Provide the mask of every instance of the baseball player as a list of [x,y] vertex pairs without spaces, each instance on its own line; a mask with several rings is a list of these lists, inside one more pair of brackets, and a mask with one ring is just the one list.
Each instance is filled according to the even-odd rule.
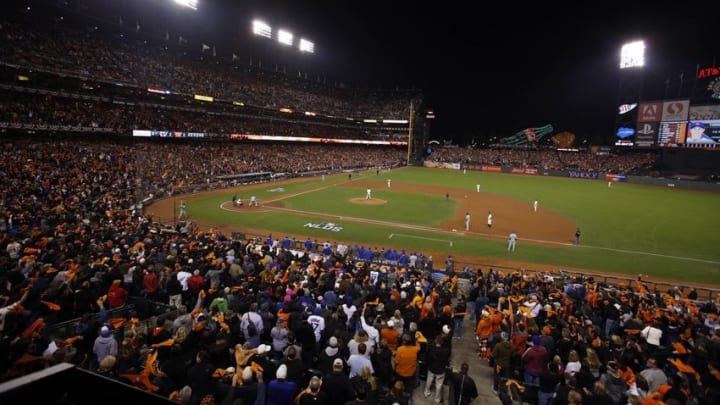
[[487,220],[487,224],[488,228],[491,228],[492,226],[493,217],[491,212],[489,212],[488,215]]
[[516,232],[513,230],[509,233],[508,246],[507,250],[510,251],[515,251],[517,236]]
[[538,202],[536,199],[533,204],[534,213],[535,212],[537,212],[538,208]]
[[465,230],[468,231],[469,231],[470,225],[470,216],[469,212],[466,212],[465,217]]
[[369,188],[367,188],[366,193],[366,199],[372,199],[371,193],[371,189]]

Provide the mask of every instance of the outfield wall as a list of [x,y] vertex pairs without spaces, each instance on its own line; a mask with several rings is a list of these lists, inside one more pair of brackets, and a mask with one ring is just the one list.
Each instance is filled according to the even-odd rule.
[[698,181],[693,181],[677,179],[657,178],[642,176],[626,176],[627,182],[632,183],[650,185],[661,186],[673,188],[682,188],[703,191],[720,192],[720,184]]
[[463,169],[498,173],[528,175],[536,175],[582,179],[593,180],[600,180],[612,182],[625,182],[639,184],[704,191],[720,192],[720,183],[713,183],[678,179],[644,176],[620,175],[603,172],[599,172],[579,170],[561,170],[539,169],[527,167],[520,168],[509,166],[469,164],[463,164],[446,162],[440,163],[438,162],[426,161],[424,167],[452,169],[457,170]]

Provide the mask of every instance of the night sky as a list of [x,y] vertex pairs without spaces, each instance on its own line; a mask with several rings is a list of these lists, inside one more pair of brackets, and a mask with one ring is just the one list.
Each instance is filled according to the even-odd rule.
[[[144,26],[168,27],[173,37],[182,31],[216,45],[221,55],[251,55],[255,64],[262,59],[264,67],[304,71],[310,78],[362,88],[422,88],[427,108],[433,109],[438,117],[432,122],[431,139],[454,139],[459,143],[513,134],[521,129],[551,124],[556,132],[569,131],[596,143],[612,141],[621,73],[618,64],[622,44],[637,39],[646,40],[646,66],[643,71],[643,100],[687,98],[695,85],[696,96],[708,81],[693,83],[696,67],[711,67],[720,53],[718,14],[720,6],[704,3],[700,6],[661,6],[656,2],[620,6],[604,1],[601,5],[564,7],[521,7],[515,2],[491,3],[473,2],[412,2],[404,0],[366,1],[334,0],[201,0],[198,11],[179,10],[170,0],[74,0],[102,6],[107,11],[137,16]],[[250,36],[250,22],[257,17],[275,27],[282,27],[315,42],[315,55],[302,55],[294,49],[283,49],[276,41]]]
[[432,125],[431,136],[436,139],[456,139],[459,143],[494,136],[506,136],[525,128],[552,124],[556,131],[572,131],[581,139],[612,140],[622,71],[618,68],[621,45],[632,40],[645,39],[647,65],[644,69],[642,99],[651,100],[689,97],[693,86],[704,87],[708,82],[692,83],[696,68],[711,66],[720,52],[717,20],[720,7],[660,7],[657,2],[616,8],[605,1],[602,6],[522,9],[514,2],[489,5],[470,2],[342,1],[242,1],[253,14],[272,24],[284,25],[315,40],[317,65],[308,66],[362,87],[419,88],[424,92],[427,106],[435,111],[437,118]]

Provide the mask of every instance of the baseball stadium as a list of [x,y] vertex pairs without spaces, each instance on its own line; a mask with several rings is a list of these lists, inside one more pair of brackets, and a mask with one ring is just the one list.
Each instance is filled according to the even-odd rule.
[[690,94],[664,99],[640,100],[632,76],[621,81],[615,127],[605,143],[587,143],[582,136],[544,123],[464,145],[433,136],[434,111],[420,88],[360,89],[290,68],[288,53],[270,52],[283,66],[256,57],[276,39],[298,52],[312,53],[314,44],[254,19],[247,49],[228,51],[213,44],[209,33],[180,30],[203,5],[193,0],[158,1],[148,12],[172,11],[174,20],[156,28],[129,15],[136,2],[12,1],[0,21],[0,133],[3,139],[0,244],[0,403],[96,404],[135,401],[150,404],[519,404],[708,404],[720,401],[720,251],[717,247],[720,198],[720,108],[712,84],[720,74],[715,67],[698,71]]

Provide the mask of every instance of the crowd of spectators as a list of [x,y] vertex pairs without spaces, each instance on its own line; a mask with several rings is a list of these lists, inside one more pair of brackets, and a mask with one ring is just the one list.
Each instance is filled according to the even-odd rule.
[[195,53],[168,43],[159,43],[138,38],[132,40],[119,37],[106,29],[75,30],[68,24],[58,24],[58,20],[46,25],[40,21],[1,21],[0,34],[5,45],[0,52],[0,63],[38,71],[73,76],[110,83],[118,83],[143,89],[154,88],[187,95],[199,94],[274,110],[281,107],[344,118],[409,119],[411,100],[417,107],[422,101],[421,92],[416,90],[368,90],[348,89],[298,77],[280,72],[263,70],[258,67],[243,66],[218,60],[212,61],[192,57]]
[[[333,139],[378,140],[406,140],[408,128],[354,123],[343,119],[312,118],[302,115],[266,111],[230,104],[203,105],[197,102],[190,104],[186,98],[171,99],[155,95],[155,100],[144,92],[112,89],[101,92],[94,90],[89,92],[80,88],[53,90],[58,87],[88,85],[88,83],[69,79],[62,79],[40,85],[33,82],[34,87],[0,84],[0,122],[2,126],[34,130],[47,130],[49,126],[61,126],[66,130],[90,129],[119,134],[131,134],[134,129],[194,132],[200,132],[227,139],[229,134],[287,136]],[[10,75],[9,81],[14,80],[14,76]]]
[[612,285],[596,281],[593,277],[569,277],[563,280],[544,274],[525,275],[518,272],[506,274],[491,271],[477,277],[469,295],[475,317],[480,360],[489,362],[494,368],[494,387],[505,404],[519,399],[538,404],[567,404],[573,398],[583,404],[711,404],[720,400],[720,324],[715,301],[698,301],[695,289],[674,287],[668,291],[649,290],[641,275],[632,287],[622,284]]
[[635,170],[648,168],[653,166],[658,158],[657,153],[609,153],[605,154],[570,152],[565,152],[554,149],[484,149],[469,147],[465,148],[436,148],[427,160],[475,165],[511,166],[517,168],[533,168],[549,170],[576,170],[622,174],[628,174]]
[[[232,142],[165,142],[111,138],[99,140],[56,136],[49,138],[6,138],[0,150],[3,161],[0,194],[0,378],[5,381],[63,360],[186,404],[241,400],[243,404],[330,403],[381,401],[404,404],[425,374],[424,394],[437,400],[452,348],[452,336],[461,332],[468,302],[476,328],[479,362],[490,362],[495,369],[494,387],[505,402],[511,389],[524,392],[527,400],[541,405],[580,402],[591,404],[717,403],[720,399],[720,324],[715,302],[699,302],[693,290],[649,291],[639,279],[635,286],[607,285],[590,279],[557,280],[549,276],[479,271],[467,296],[458,290],[456,273],[435,273],[432,258],[415,253],[306,241],[302,248],[288,239],[236,240],[217,231],[204,232],[185,221],[172,232],[162,232],[134,206],[149,194],[167,195],[194,183],[227,187],[226,176],[266,171],[291,174],[396,165],[406,157],[403,149],[350,146]],[[152,87],[188,94],[205,94],[271,109],[285,107],[343,117],[408,118],[410,101],[419,101],[417,92],[362,92],[336,88],[254,68],[203,62],[166,48],[112,41],[95,32],[1,23],[0,63],[23,68],[145,88]],[[222,106],[211,112],[197,105],[112,102],[112,94],[68,91],[36,92],[4,85],[0,94],[0,123],[106,129],[125,134],[137,128],[226,133],[311,134],[323,138],[358,138],[358,128],[238,114]],[[654,154],[598,155],[541,150],[532,151],[441,148],[431,158],[447,162],[622,173],[654,163]],[[145,322],[152,302],[165,304],[173,315],[148,326]],[[70,335],[54,335],[53,324],[80,319]]]
[[[451,351],[451,335],[462,328],[463,301],[456,298],[457,280],[450,275],[434,278],[432,258],[413,253],[306,241],[301,248],[290,240],[270,237],[263,241],[239,241],[217,232],[202,232],[187,222],[170,233],[159,232],[142,213],[131,209],[137,202],[137,178],[154,182],[159,189],[183,182],[206,182],[213,174],[264,169],[288,170],[287,163],[327,162],[327,146],[239,144],[236,151],[228,150],[228,143],[162,142],[92,141],[72,138],[9,139],[2,147],[0,273],[2,292],[0,359],[4,379],[36,370],[62,359],[156,392],[180,397],[189,393],[193,404],[210,395],[216,399],[239,396],[247,389],[268,399],[279,392],[312,395],[318,383],[312,376],[331,375],[337,363],[336,378],[354,380],[353,384],[321,386],[320,390],[355,386],[341,395],[350,400],[363,395],[388,396],[395,381],[410,391],[419,385],[418,356],[427,356],[435,343]],[[481,360],[490,358],[498,371],[497,388],[502,397],[504,384],[511,380],[536,397],[567,396],[569,390],[597,402],[607,390],[615,403],[642,398],[717,400],[719,327],[716,304],[698,302],[694,291],[647,291],[641,282],[631,289],[621,285],[603,285],[591,279],[565,281],[493,272],[477,277],[467,299],[474,307]],[[127,308],[138,299],[160,302],[179,311],[177,319],[163,319],[151,328],[135,326],[135,318],[145,313],[139,304],[119,318],[110,318],[110,311]],[[50,325],[81,317],[72,336],[49,335]],[[342,162],[380,154],[337,147]],[[236,154],[251,156],[239,167]],[[435,364],[428,375],[436,378],[440,370]],[[289,382],[287,391],[269,388]],[[624,387],[614,376],[622,374]]]
[[[0,369],[3,380],[38,370],[60,361],[69,361],[104,375],[191,404],[228,398],[282,404],[298,395],[319,395],[316,376],[324,376],[321,391],[334,402],[393,397],[404,402],[419,383],[418,355],[451,348],[453,322],[449,305],[456,289],[457,277],[431,277],[432,259],[419,254],[307,241],[299,251],[290,249],[289,238],[258,241],[234,240],[219,232],[203,232],[186,222],[174,232],[158,231],[150,220],[131,208],[136,201],[134,149],[114,143],[20,140],[3,144],[0,235],[0,315]],[[173,318],[158,318],[158,323],[147,327],[148,302],[160,302],[178,314]],[[198,147],[175,147],[173,161],[197,161]],[[80,319],[69,335],[57,336],[53,324]],[[441,356],[431,369],[447,365],[448,356]]]

